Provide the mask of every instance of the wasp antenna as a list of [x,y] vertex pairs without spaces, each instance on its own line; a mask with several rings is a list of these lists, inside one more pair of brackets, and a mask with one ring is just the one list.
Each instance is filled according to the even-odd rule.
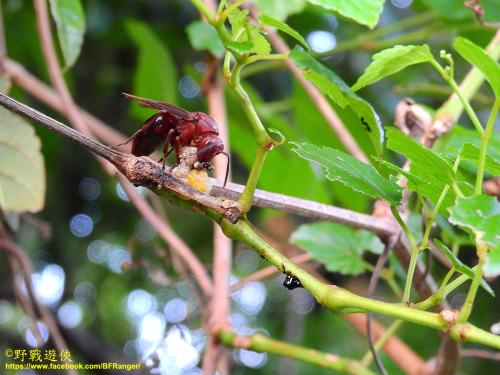
[[223,151],[220,153],[224,155],[227,157],[227,163],[225,177],[224,181],[223,188],[225,188],[228,178],[230,165],[230,155],[227,153]]

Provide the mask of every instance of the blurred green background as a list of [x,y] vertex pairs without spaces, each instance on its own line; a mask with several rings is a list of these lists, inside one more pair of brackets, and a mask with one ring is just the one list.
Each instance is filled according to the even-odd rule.
[[[174,374],[196,374],[199,356],[205,341],[201,312],[203,306],[192,278],[179,276],[173,268],[168,249],[147,222],[139,216],[115,181],[103,173],[95,159],[84,150],[47,131],[35,128],[41,140],[47,173],[46,206],[37,217],[52,225],[52,236],[45,240],[33,226],[24,221],[17,234],[19,242],[28,251],[37,272],[35,282],[42,298],[52,309],[63,326],[74,358],[89,362],[107,355],[133,362],[152,352],[162,337],[170,338],[163,364]],[[200,83],[206,66],[204,53],[192,50],[185,28],[200,16],[190,2],[181,0],[111,1],[85,0],[84,5],[87,27],[83,47],[77,63],[65,75],[76,103],[126,135],[132,134],[150,112],[131,103],[120,94],[128,92],[172,103],[190,110],[206,110],[206,102],[200,93]],[[429,1],[394,0],[386,2],[377,30],[385,30],[380,37],[368,42],[369,29],[333,13],[308,4],[300,14],[291,14],[287,22],[302,34],[316,52],[334,51],[321,60],[349,84],[354,83],[376,51],[397,44],[428,43],[436,56],[441,49],[451,50],[451,43],[455,35],[465,36],[483,47],[491,38],[495,30],[481,27],[470,11],[462,7],[459,1]],[[238,333],[267,332],[274,338],[358,359],[368,350],[367,341],[342,318],[325,311],[302,288],[289,292],[281,286],[283,275],[249,285],[232,297],[231,321]],[[263,64],[247,71],[246,85],[266,126],[279,129],[289,141],[303,141],[343,149],[340,143],[302,88],[282,64]],[[290,151],[290,145],[286,144],[269,154],[259,186],[264,189],[336,205],[362,212],[370,212],[371,200],[338,184],[326,181],[322,174]],[[384,124],[392,124],[394,107],[403,96],[410,96],[432,108],[438,108],[451,91],[428,65],[417,65],[361,91],[361,95],[374,106]],[[39,44],[32,1],[4,0],[2,4],[8,55],[45,82],[49,81]],[[8,347],[20,347],[34,341],[12,295],[10,273],[3,256],[0,265],[0,345],[2,350]],[[256,149],[251,128],[232,94],[228,90],[226,97],[228,108],[233,181],[244,183]],[[170,223],[209,268],[212,261],[212,224],[201,216],[165,205]],[[274,356],[235,350],[233,374],[322,374],[330,371]],[[273,211],[254,208],[250,216],[257,226],[283,241],[305,219],[284,216]],[[437,332],[407,323],[399,331],[399,336],[424,358],[429,359],[436,354],[441,338]],[[480,290],[472,323],[487,329],[499,320],[500,302]],[[235,243],[233,278],[241,278],[267,265],[255,252]],[[369,272],[353,278],[331,273],[320,267],[319,271],[333,282],[363,294],[366,290]],[[500,372],[499,363],[464,358],[460,373],[491,374]],[[368,138],[362,134],[351,115],[334,106],[366,153],[373,154]],[[61,116],[13,85],[10,95],[64,122]],[[488,88],[484,87],[472,103],[482,119],[486,117],[493,98]],[[386,30],[400,21],[420,18],[425,20],[407,29]],[[450,303],[458,307],[463,300],[465,289],[459,289],[450,297]],[[456,76],[459,81],[469,67],[457,56]],[[382,282],[376,297],[395,300]],[[382,355],[391,374],[402,373],[392,362]],[[465,260],[473,261],[475,252],[464,249]],[[433,271],[439,281],[444,271],[434,264]],[[123,261],[131,264],[125,271],[121,266]],[[497,291],[500,283],[491,284]],[[105,353],[99,348],[109,345]]]

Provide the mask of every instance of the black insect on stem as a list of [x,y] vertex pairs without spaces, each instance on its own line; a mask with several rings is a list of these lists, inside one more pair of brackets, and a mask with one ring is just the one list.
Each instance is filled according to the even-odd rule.
[[297,288],[303,288],[303,287],[299,279],[296,277],[292,275],[287,274],[285,279],[283,282],[283,286],[289,290],[293,290]]
[[283,282],[283,286],[289,290],[293,290],[297,288],[303,288],[303,287],[299,279],[286,270],[284,265],[283,263],[281,264],[283,273],[286,275],[285,279]]

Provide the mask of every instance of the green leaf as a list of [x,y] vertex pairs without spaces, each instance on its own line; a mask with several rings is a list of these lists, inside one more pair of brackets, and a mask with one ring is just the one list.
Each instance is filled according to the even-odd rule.
[[296,46],[289,54],[289,58],[293,61],[296,66],[304,71],[305,76],[318,87],[323,94],[327,95],[336,103],[343,108],[347,106],[349,102],[345,95],[350,91],[349,86],[339,77],[334,72],[323,65],[309,54],[304,51],[300,46]]
[[366,250],[379,254],[383,251],[384,246],[378,237],[372,233],[362,230],[357,230],[338,224],[330,222],[317,222],[312,224],[306,224],[302,225],[291,235],[290,242],[304,249],[311,254],[312,258],[317,261],[322,262],[329,271],[352,275],[356,275],[365,271],[365,264],[362,258],[363,252]]
[[[293,95],[291,99],[292,117],[292,123],[287,119],[288,124],[286,128],[294,130],[294,133],[288,135],[288,139],[308,143],[327,146],[345,151],[342,144],[336,135],[332,131],[330,126],[315,106],[308,94],[296,80],[293,84]],[[371,198],[366,196],[360,195],[354,201],[352,198],[353,193],[351,189],[338,182],[325,183],[322,173],[317,174],[317,166],[301,158],[299,158],[287,147],[282,147],[276,150],[289,151],[293,158],[298,160],[306,165],[308,169],[315,168],[315,177],[314,182],[319,177],[324,188],[328,190],[330,196],[334,200],[329,202],[343,207],[362,212],[366,211],[369,207]],[[359,142],[367,154],[373,153],[373,149],[370,145],[370,140],[366,135],[365,128],[358,125],[359,121],[351,110],[343,110],[340,108],[335,108],[338,114],[348,129]]]
[[492,252],[500,252],[500,204],[496,198],[482,194],[469,198],[457,198],[454,206],[449,209],[450,214],[449,221],[453,224],[469,230],[473,232],[477,242],[485,244],[492,249]]
[[320,63],[310,55],[303,50],[300,46],[297,46],[290,52],[289,57],[294,63],[298,67],[303,70],[305,78],[311,81],[324,94],[328,96],[338,105],[344,109],[347,105],[355,113],[359,120],[359,125],[368,132],[369,137],[379,158],[380,158],[383,152],[383,143],[384,133],[378,116],[371,105],[352,91],[346,83],[331,70]]
[[240,42],[234,41],[230,41],[226,42],[227,47],[232,50],[238,52],[242,54],[248,54],[254,51],[255,47],[254,45],[255,44],[250,41],[244,41]]
[[305,40],[297,31],[292,28],[287,24],[277,19],[270,16],[264,14],[264,15],[260,16],[259,19],[261,23],[274,27],[280,30],[294,38],[310,51],[310,48]]
[[348,187],[365,195],[375,198],[380,198],[384,199],[391,205],[395,206],[400,202],[402,194],[402,188],[394,182],[379,175],[375,168],[356,159],[338,150],[327,147],[321,147],[304,143],[291,143],[298,147],[291,150],[296,153],[301,157],[320,165],[325,168],[326,178],[332,181],[339,181]]
[[65,68],[71,67],[76,61],[80,53],[86,26],[85,23],[85,14],[80,0],[50,0],[50,6],[51,12],[57,27],[57,31],[59,42],[65,62]]
[[322,7],[326,9],[335,11],[346,17],[354,20],[358,23],[365,25],[371,28],[375,27],[378,23],[379,17],[382,11],[384,0],[358,0],[354,1],[338,0],[307,0],[311,3]]
[[[470,143],[478,147],[481,145],[481,140],[478,132],[473,129],[467,129],[457,124],[452,128],[451,132],[438,139],[434,148],[444,152],[448,152],[453,151],[452,154],[457,156],[456,150],[460,150],[465,143]],[[500,132],[493,132],[492,137],[489,143],[487,153],[496,160],[500,160]]]
[[254,43],[255,47],[254,52],[259,55],[266,55],[270,54],[271,50],[271,46],[267,40],[261,33],[258,29],[252,26],[250,28],[252,36],[252,42]]
[[[177,90],[178,78],[174,62],[168,50],[162,43],[158,37],[146,23],[129,20],[125,23],[126,31],[139,49],[137,65],[134,75],[134,94],[142,97],[146,97],[173,104],[177,104]],[[132,113],[138,118],[143,120],[151,114],[151,110],[137,105],[132,106]]]
[[[451,162],[439,154],[427,148],[409,136],[405,134],[398,129],[391,127],[386,127],[387,141],[387,148],[403,155],[412,162],[410,166],[410,176],[408,187],[413,190],[429,198],[435,205],[445,186],[453,182],[454,175]],[[451,188],[445,197],[440,208],[441,212],[446,213],[446,209],[454,203],[454,194]]]
[[[473,162],[477,165],[479,158],[480,152],[480,148],[470,143],[465,143],[462,147],[460,154],[460,158],[463,160],[468,160]],[[485,162],[485,169],[490,173],[495,176],[500,176],[500,162],[493,157],[487,154]]]
[[232,30],[232,40],[226,43],[227,47],[241,54],[246,54],[255,53],[261,55],[265,55],[271,53],[271,47],[266,38],[262,35],[261,30],[250,23],[247,18],[248,14],[248,10],[243,10],[235,9],[228,17]]
[[43,208],[46,187],[45,178],[45,170],[43,157],[40,151],[41,144],[33,129],[25,120],[2,107],[0,113],[0,207],[5,211],[25,212],[23,211],[38,212]]
[[225,51],[224,45],[220,39],[218,34],[214,27],[206,22],[199,21],[195,21],[188,25],[186,30],[191,44],[195,50],[208,50],[215,56],[220,58],[224,55]]
[[460,54],[460,55],[472,65],[478,68],[482,72],[492,88],[496,98],[500,98],[500,65],[495,61],[481,48],[468,39],[461,37],[457,37],[454,41],[453,46]]
[[258,10],[262,13],[266,15],[271,16],[276,19],[283,21],[290,15],[302,12],[306,6],[307,0],[285,0],[287,1],[279,0],[252,0]]
[[411,45],[405,46],[398,45],[375,54],[371,63],[365,70],[363,74],[352,87],[352,91],[357,91],[362,88],[378,81],[383,78],[396,73],[409,66],[429,61],[433,59],[433,58],[428,45],[416,46],[418,45]]
[[409,172],[404,170],[398,166],[384,160],[382,160],[380,164],[392,172],[396,172],[396,174],[403,176],[413,183],[417,185],[426,184],[427,182],[423,179]]
[[[450,249],[443,243],[439,239],[434,239],[434,242],[437,246],[439,248],[452,264],[453,268],[454,268],[459,272],[465,275],[471,279],[475,278],[474,277],[474,271],[469,267],[462,263]],[[495,294],[492,288],[488,285],[484,279],[482,279],[480,284],[486,292],[487,291],[491,295],[495,298]]]
[[261,55],[269,54],[271,50],[270,44],[265,37],[261,34],[261,30],[249,22],[248,17],[248,10],[243,10],[235,9],[229,16],[229,21],[232,27],[232,41],[225,44],[240,53],[245,54],[255,53]]
[[244,28],[245,26],[249,24],[249,23],[247,19],[248,13],[249,13],[247,9],[239,10],[241,9],[235,9],[229,14],[228,19],[231,26],[232,37],[234,38],[239,34],[240,30]]
[[419,167],[426,169],[428,174],[433,175],[438,177],[447,183],[451,183],[454,175],[451,163],[441,156],[418,142],[398,129],[393,127],[386,127],[387,144],[387,148],[403,155]]

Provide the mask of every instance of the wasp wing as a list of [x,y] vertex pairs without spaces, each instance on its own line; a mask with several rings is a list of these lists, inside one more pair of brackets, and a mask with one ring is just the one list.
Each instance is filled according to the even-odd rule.
[[156,101],[149,99],[140,97],[126,93],[122,94],[128,98],[133,99],[141,103],[143,106],[156,109],[163,111],[167,111],[168,113],[181,119],[185,119],[190,117],[192,113],[183,109],[170,104],[165,103]]

